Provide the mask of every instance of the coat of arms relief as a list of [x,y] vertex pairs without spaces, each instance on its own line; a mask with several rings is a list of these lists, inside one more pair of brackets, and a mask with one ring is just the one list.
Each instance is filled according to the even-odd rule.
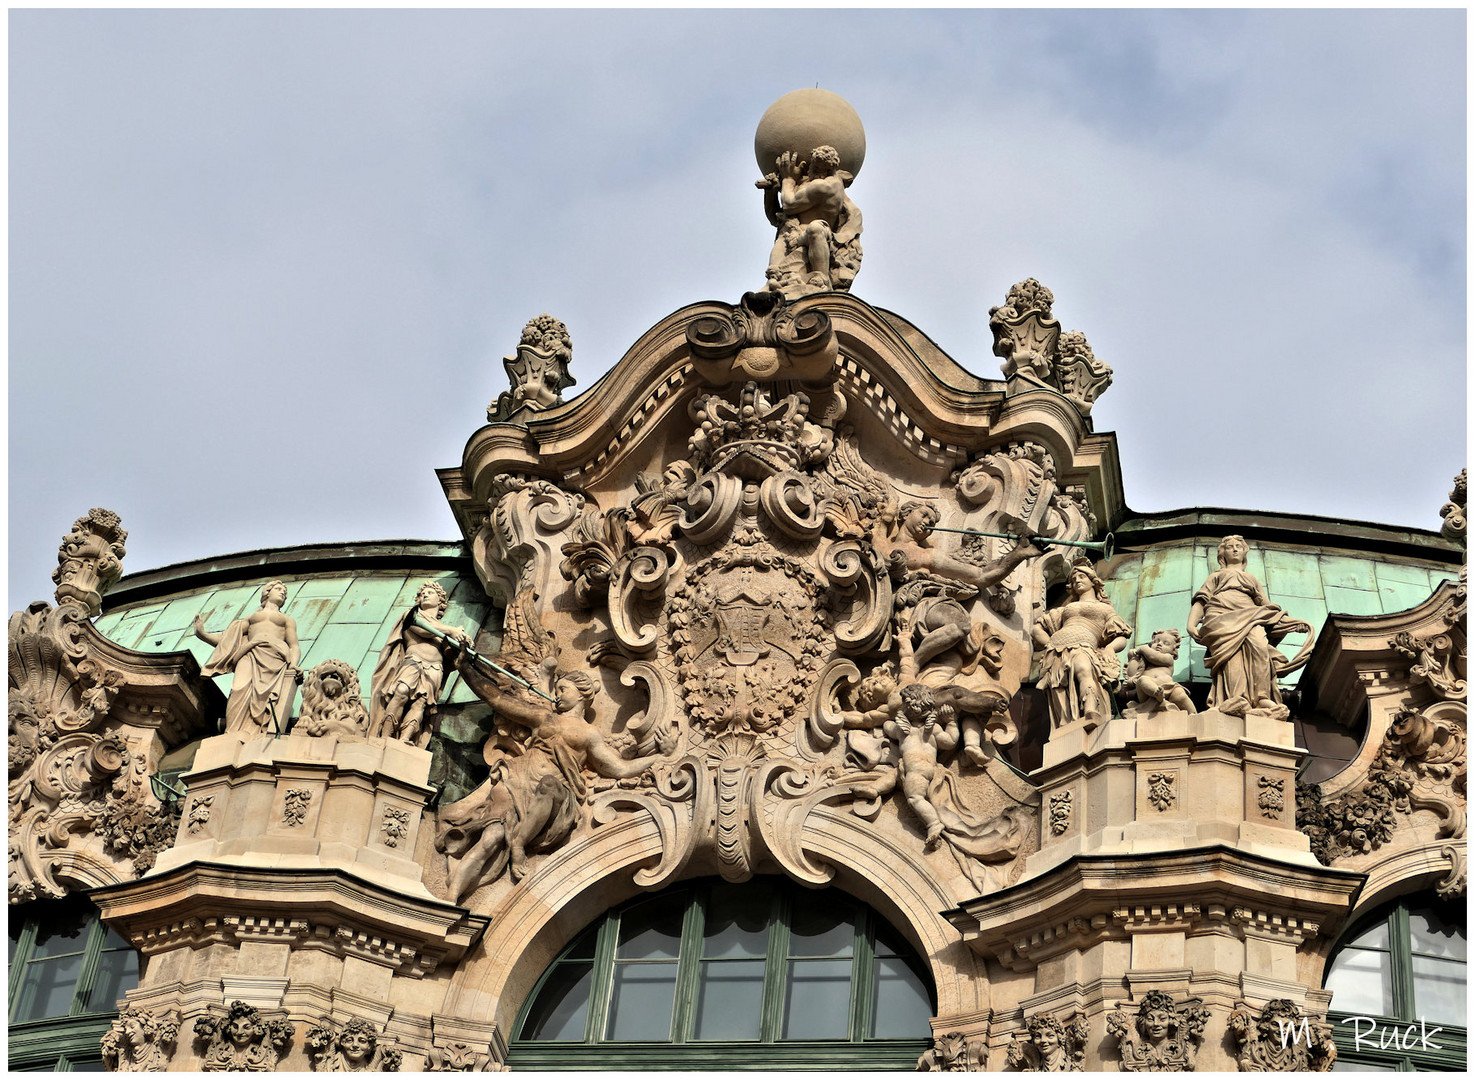
[[[679,458],[625,462],[618,494],[530,476],[499,475],[474,544],[508,602],[502,649],[490,665],[459,661],[469,685],[494,706],[497,730],[486,747],[493,774],[478,791],[442,811],[439,847],[449,856],[448,889],[459,903],[505,875],[518,880],[538,854],[563,848],[624,815],[649,814],[662,834],[662,855],[636,874],[637,885],[653,887],[699,871],[737,880],[776,869],[818,885],[835,873],[803,840],[806,821],[818,811],[848,814],[914,849],[967,892],[989,891],[1018,875],[1019,858],[1038,847],[1038,794],[998,753],[1018,737],[1008,706],[1030,666],[1029,630],[1042,605],[1044,575],[1061,576],[1068,556],[1047,540],[1085,540],[1095,528],[1082,492],[1059,485],[1052,452],[1027,438],[998,441],[957,466],[910,461],[904,478],[886,475],[867,459],[895,460],[901,447],[866,452],[876,421],[853,413],[875,407],[839,380],[777,380],[798,331],[764,334],[763,322],[786,326],[793,313],[748,311],[736,310],[726,356],[709,340],[723,337],[703,320],[689,332],[694,357],[725,372],[665,417],[664,438],[645,442]],[[819,312],[804,325],[804,363],[836,356],[828,319]]]

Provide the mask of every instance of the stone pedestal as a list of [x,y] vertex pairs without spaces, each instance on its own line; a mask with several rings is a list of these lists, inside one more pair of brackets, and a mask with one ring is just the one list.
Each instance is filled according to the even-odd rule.
[[1086,1019],[1086,1070],[1113,1067],[1116,1043],[1107,1037],[1107,1014],[1119,1003],[1138,1003],[1149,990],[1161,990],[1179,1001],[1200,998],[1210,1014],[1196,1070],[1235,1070],[1224,1035],[1231,1010],[1243,1001],[1256,1008],[1273,999],[1288,998],[1312,1016],[1324,1013],[1328,995],[1302,981],[1299,955],[1304,945],[1341,920],[1361,885],[1361,875],[1324,867],[1311,856],[1307,838],[1295,830],[1295,770],[1300,754],[1289,722],[1177,711],[1141,718],[1116,718],[1094,731],[1062,731],[1046,745],[1042,767],[1032,776],[1041,787],[1041,848],[1028,858],[1022,880],[1005,890],[962,905],[953,918],[972,946],[1000,967],[1001,982],[1012,985],[1014,1002],[996,1001],[991,1045],[1000,1054],[1030,1016],[1049,1011],[1066,1023],[1079,1013]]
[[170,1070],[198,1069],[204,1047],[189,1035],[195,1020],[238,1001],[291,1022],[295,1035],[278,1068],[307,1070],[306,1037],[315,1024],[340,1029],[354,1019],[372,1025],[381,1045],[398,1048],[406,1071],[424,1067],[432,1056],[431,1021],[444,999],[444,981],[489,922],[428,892],[415,856],[427,796],[430,753],[386,739],[245,738],[229,733],[205,741],[184,781],[188,788],[178,841],[141,880],[93,893],[107,920],[146,956],[145,974],[129,1003],[150,1010],[181,1015],[180,1037]]

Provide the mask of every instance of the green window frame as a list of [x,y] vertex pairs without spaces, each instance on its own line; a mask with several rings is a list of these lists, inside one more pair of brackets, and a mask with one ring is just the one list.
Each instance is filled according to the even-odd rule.
[[[635,899],[611,911],[579,933],[542,974],[517,1016],[508,1064],[519,1069],[911,1070],[930,1043],[930,1022],[937,1002],[928,971],[902,936],[867,906],[837,889],[807,890],[781,878],[756,878],[740,886],[708,879]],[[620,1010],[627,997],[637,1004],[633,1012]]]
[[[1334,992],[1329,1015],[1338,1052],[1337,1071],[1462,1071],[1466,1070],[1468,1029],[1448,1016],[1465,1016],[1466,954],[1465,918],[1462,906],[1422,895],[1403,898],[1377,909],[1344,933],[1326,968],[1324,987]],[[1458,1005],[1452,999],[1439,1005],[1445,1015],[1429,1019],[1431,1002],[1425,996],[1439,984],[1459,988]],[[1430,927],[1442,927],[1448,942],[1440,945]]]
[[103,923],[96,908],[83,896],[73,895],[60,900],[35,901],[12,909],[10,923],[8,993],[8,1067],[14,1071],[103,1071],[100,1041],[117,1014],[115,1004],[124,991],[138,985],[139,956],[127,941]]

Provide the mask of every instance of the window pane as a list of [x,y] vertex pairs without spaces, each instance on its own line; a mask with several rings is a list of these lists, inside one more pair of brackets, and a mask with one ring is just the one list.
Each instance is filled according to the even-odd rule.
[[790,960],[783,1024],[783,1039],[846,1039],[849,1035],[849,1009],[852,962],[848,960]]
[[1379,1072],[1398,1071],[1394,1066],[1364,1063],[1360,1061],[1350,1060],[1344,1057],[1339,1057],[1332,1067],[1332,1071]]
[[574,942],[565,955],[564,959],[572,960],[579,959],[590,960],[594,959],[599,927],[597,923],[595,926],[586,931]]
[[668,897],[661,897],[629,909],[621,918],[617,955],[619,959],[675,959],[679,951],[683,917],[688,898],[687,894],[682,893]]
[[671,1037],[671,1026],[677,965],[672,963],[615,964],[606,1038],[621,1041],[668,1041]]
[[703,955],[708,958],[734,957],[759,958],[766,956],[771,908],[771,891],[766,887],[754,888],[724,884],[713,888],[707,907]]
[[103,1072],[107,1071],[102,1059],[97,1059],[75,1060],[69,1060],[69,1071],[92,1071]]
[[1413,952],[1461,960],[1466,959],[1466,940],[1463,926],[1445,921],[1435,911],[1427,910],[1409,910],[1409,920],[1411,936],[1411,945]]
[[86,913],[64,912],[54,919],[49,916],[38,928],[35,946],[30,958],[37,959],[81,952],[85,949],[87,928],[90,921]]
[[138,978],[138,955],[130,949],[104,951],[100,956],[89,999],[82,1006],[84,1011],[95,1013],[114,1012],[117,999],[122,997],[124,991],[136,985]]
[[875,961],[872,1028],[870,1035],[877,1038],[930,1038],[931,1001],[924,983],[905,961],[897,957],[878,957]]
[[849,905],[836,907],[833,902],[833,893],[819,894],[826,902],[824,907],[804,905],[808,897],[796,896],[792,915],[789,952],[790,956],[838,957],[851,955],[854,941],[854,914]]
[[1388,922],[1385,918],[1364,930],[1359,935],[1348,942],[1349,946],[1353,947],[1389,949]]
[[20,937],[25,924],[23,920],[18,919],[12,914],[9,930],[8,962],[13,964]]
[[1393,1011],[1391,968],[1388,954],[1358,949],[1346,949],[1338,955],[1325,982],[1325,988],[1333,992],[1331,1008],[1339,1012],[1389,1017]]
[[1466,966],[1462,962],[1414,956],[1412,960],[1414,984],[1415,1014],[1429,1021],[1461,1025],[1466,1023],[1466,992],[1465,988]]
[[765,960],[704,961],[701,965],[693,1037],[700,1040],[754,1040],[759,1039],[765,965]]
[[592,984],[592,963],[564,963],[557,966],[544,984],[525,1021],[522,1037],[526,1039],[562,1041],[581,1041],[585,1038],[586,1019]]
[[20,995],[22,1001],[26,1001],[30,990],[29,1002],[13,1019],[20,1021],[69,1015],[83,958],[79,952],[53,959],[27,963]]

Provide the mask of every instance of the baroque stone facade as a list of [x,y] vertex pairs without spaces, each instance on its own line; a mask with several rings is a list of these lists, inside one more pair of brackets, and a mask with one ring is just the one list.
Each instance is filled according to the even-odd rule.
[[[92,624],[126,539],[114,514],[94,509],[62,542],[56,607],[33,605],[10,621],[11,903],[84,890],[148,965],[102,1047],[116,1070],[491,1071],[513,1064],[549,965],[617,962],[579,936],[629,899],[711,878],[735,886],[772,876],[847,892],[910,953],[933,1014],[895,1048],[925,1071],[1276,1070],[1331,1067],[1324,972],[1340,933],[1380,901],[1420,888],[1463,894],[1465,826],[1465,579],[1380,616],[1321,616],[1259,569],[1268,556],[1316,559],[1249,514],[1193,528],[1127,510],[1112,434],[1095,431],[1090,411],[1113,377],[1079,332],[1060,332],[1050,291],[1029,278],[989,318],[1005,380],[973,376],[911,325],[848,292],[860,263],[860,215],[846,192],[865,153],[860,125],[805,91],[766,116],[757,147],[775,243],[762,291],[682,308],[656,323],[592,392],[564,402],[572,339],[546,314],[526,325],[502,394],[441,482],[464,542],[455,575],[396,581],[354,657],[310,651],[326,632],[312,570],[286,560],[240,569],[244,606],[196,605],[191,631],[216,649],[203,670],[187,652],[133,652]],[[1321,717],[1350,728],[1369,718],[1356,757],[1316,784],[1296,780],[1315,752],[1300,741]],[[1458,557],[1431,532],[1417,544],[1378,538],[1422,574]],[[1174,612],[1135,599],[1186,540]],[[150,583],[137,596],[185,606],[201,583]],[[458,579],[495,607],[479,625],[450,599]],[[1444,516],[1446,536],[1463,538],[1463,484]],[[1315,1036],[1285,1051],[1276,1025],[1303,1022]]]

